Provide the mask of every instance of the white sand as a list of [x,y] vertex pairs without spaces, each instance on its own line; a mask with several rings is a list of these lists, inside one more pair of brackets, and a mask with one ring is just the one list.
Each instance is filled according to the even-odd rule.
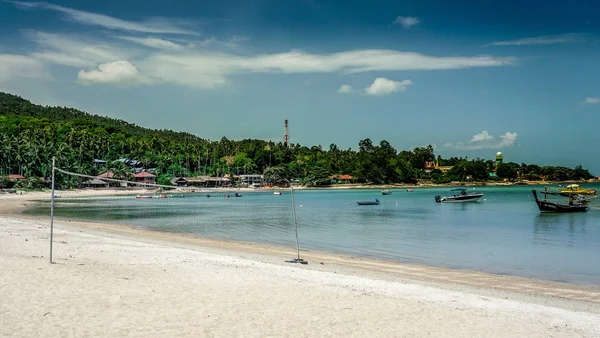
[[[0,223],[0,335],[8,337],[98,336],[217,337],[382,337],[405,336],[470,337],[600,337],[600,293],[565,286],[565,290],[588,300],[559,299],[539,292],[535,297],[483,288],[478,291],[449,285],[412,281],[399,281],[391,274],[335,264],[336,258],[332,255],[324,266],[318,263],[328,258],[313,256],[308,266],[283,263],[288,256],[274,250],[268,255],[197,245],[193,240],[167,241],[150,237],[133,230],[118,232],[58,223],[55,234],[55,264],[48,264],[48,223],[1,215]],[[464,276],[473,275],[466,272],[456,272]],[[519,281],[524,285],[537,283]],[[506,284],[507,279],[497,278]]]

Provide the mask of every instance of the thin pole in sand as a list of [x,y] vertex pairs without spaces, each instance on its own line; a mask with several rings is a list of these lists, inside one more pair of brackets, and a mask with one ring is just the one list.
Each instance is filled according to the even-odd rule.
[[296,214],[295,205],[294,193],[294,189],[292,184],[290,184],[291,189],[291,193],[292,207],[294,223],[296,239],[297,249],[297,258],[287,261],[285,262],[294,263],[308,264],[308,261],[306,261],[300,258],[299,240],[298,235],[298,231]]
[[53,245],[53,224],[54,216],[55,188],[55,158],[53,155],[52,162],[52,179],[51,200],[50,222],[50,262],[52,265],[53,261],[52,259]]

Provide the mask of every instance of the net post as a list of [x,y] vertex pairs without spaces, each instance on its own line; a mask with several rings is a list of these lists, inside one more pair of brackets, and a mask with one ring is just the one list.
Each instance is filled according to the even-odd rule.
[[55,158],[53,155],[52,162],[52,171],[51,186],[52,184],[51,191],[51,197],[50,220],[50,251],[49,258],[51,265],[53,262],[52,256],[53,252],[53,234],[54,214],[55,192]]
[[308,264],[308,261],[306,261],[300,258],[299,240],[298,233],[297,221],[295,205],[294,191],[293,184],[290,182],[291,193],[292,209],[294,225],[296,238],[297,254],[297,258],[295,258],[285,262],[294,263]]

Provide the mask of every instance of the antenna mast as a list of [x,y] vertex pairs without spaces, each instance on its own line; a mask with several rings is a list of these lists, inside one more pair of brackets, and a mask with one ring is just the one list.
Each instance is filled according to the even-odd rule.
[[288,125],[288,121],[286,118],[284,121],[284,139],[283,137],[284,144],[287,148],[289,145],[289,134]]

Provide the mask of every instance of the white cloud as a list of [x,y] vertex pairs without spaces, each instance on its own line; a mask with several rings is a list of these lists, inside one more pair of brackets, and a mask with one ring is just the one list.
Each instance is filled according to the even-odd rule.
[[162,19],[157,19],[148,21],[140,22],[129,21],[116,18],[101,14],[83,11],[43,2],[30,2],[10,1],[18,7],[30,9],[46,9],[64,13],[71,20],[82,24],[99,26],[110,29],[132,31],[147,33],[182,34],[191,35],[198,35],[198,33],[184,26],[183,22],[175,23]]
[[497,140],[484,129],[481,133],[477,134],[472,137],[470,142],[445,143],[444,146],[464,150],[494,149],[504,148],[513,146],[516,143],[518,135],[516,132],[507,132],[499,137],[499,140]]
[[379,70],[380,71],[456,69],[478,67],[493,67],[504,66],[512,63],[513,59],[501,59],[490,57],[436,57],[419,54],[389,50],[358,50],[327,54],[311,54],[294,51],[286,53],[266,54],[255,56],[241,56],[225,53],[197,52],[191,52],[183,54],[155,54],[137,63],[144,72],[151,76],[160,78],[169,82],[182,83],[204,87],[214,87],[227,82],[225,77],[234,73],[330,73],[334,72],[349,73],[354,73]]
[[337,92],[340,93],[351,93],[355,91],[355,90],[352,86],[348,85],[341,85]]
[[142,38],[123,36],[119,36],[118,38],[148,47],[165,50],[170,50],[175,51],[180,50],[184,48],[183,46],[173,42],[166,40],[158,38]]
[[[229,75],[249,73],[339,73],[343,74],[376,71],[429,70],[460,69],[478,67],[500,67],[512,64],[515,60],[511,58],[497,58],[489,56],[467,57],[442,57],[390,50],[356,50],[327,54],[313,54],[297,51],[281,53],[254,55],[238,55],[228,52],[218,52],[202,49],[195,49],[190,42],[185,46],[163,39],[128,37],[124,39],[135,44],[115,44],[93,38],[40,32],[28,32],[27,36],[36,43],[36,50],[31,56],[47,63],[53,63],[80,69],[89,69],[101,64],[108,64],[116,61],[127,60],[136,66],[139,73],[156,82],[166,82],[201,88],[214,88],[227,84]],[[155,47],[155,50],[134,47],[138,44]],[[396,89],[403,90],[409,83],[401,85]],[[380,80],[374,88],[378,88],[384,83]],[[379,93],[380,89],[367,92],[372,94]]]
[[364,90],[367,95],[378,96],[382,96],[391,94],[395,92],[401,91],[405,91],[408,87],[414,83],[410,80],[396,81],[383,78],[376,78],[372,84]]
[[47,76],[46,68],[44,67],[43,63],[36,59],[28,56],[9,54],[0,54],[0,83],[6,83],[17,78],[25,77],[26,78],[43,78]]
[[488,140],[492,140],[494,139],[492,135],[491,135],[485,130],[484,129],[481,133],[477,134],[472,137],[471,142],[475,142]]
[[586,42],[586,36],[582,34],[573,34],[568,34],[548,36],[542,36],[525,38],[516,40],[504,41],[492,42],[487,45],[494,46],[505,46],[540,45],[547,45],[565,43],[571,43]]
[[600,103],[600,98],[596,97],[589,97],[585,99],[584,103],[587,104],[596,104]]
[[101,84],[113,84],[123,86],[132,86],[151,83],[150,79],[140,74],[136,67],[127,61],[118,61],[114,62],[99,65],[97,69],[88,71],[80,70],[78,74],[78,78],[81,83],[86,84],[98,83]]
[[405,29],[409,29],[414,26],[418,25],[420,23],[420,19],[416,17],[406,16],[397,16],[393,24],[397,24],[402,26]]

